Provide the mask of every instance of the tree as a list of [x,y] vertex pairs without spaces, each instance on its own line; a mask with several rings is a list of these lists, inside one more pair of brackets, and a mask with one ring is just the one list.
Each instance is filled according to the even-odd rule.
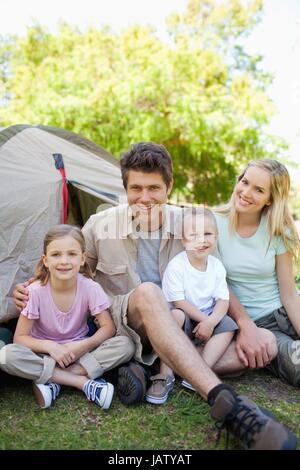
[[175,180],[174,192],[180,200],[216,204],[228,198],[239,166],[250,159],[277,155],[283,152],[285,146],[265,133],[264,128],[272,111],[272,104],[265,93],[270,79],[260,68],[261,57],[251,57],[244,50],[243,39],[258,22],[263,0],[191,0],[184,15],[173,15],[169,20],[170,44],[159,41],[152,29],[138,26],[131,27],[120,34],[113,34],[108,27],[98,30],[91,28],[84,32],[63,23],[57,35],[52,35],[39,25],[30,26],[25,37],[0,40],[0,65],[5,64],[0,71],[0,85],[6,97],[1,106],[4,125],[23,122],[53,125],[80,133],[118,155],[136,141],[150,140],[163,143],[173,156]]

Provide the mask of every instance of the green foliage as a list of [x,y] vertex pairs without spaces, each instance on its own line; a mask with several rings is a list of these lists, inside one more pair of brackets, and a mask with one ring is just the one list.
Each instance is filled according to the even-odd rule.
[[261,57],[248,56],[243,47],[243,39],[258,22],[262,7],[262,0],[229,0],[222,2],[215,0],[190,0],[187,10],[183,15],[173,15],[169,20],[170,44],[162,43],[150,28],[134,26],[117,35],[106,28],[99,30],[91,28],[84,33],[62,22],[58,35],[53,35],[37,24],[29,27],[25,37],[0,39],[0,90],[5,98],[0,103],[3,125],[26,123],[51,125],[64,128],[80,133],[118,155],[135,141],[150,140],[164,143],[173,157],[175,178],[174,192],[182,200],[216,204],[228,198],[239,167],[251,158],[279,155],[285,148],[263,132],[273,108],[265,92],[270,79],[260,68]]

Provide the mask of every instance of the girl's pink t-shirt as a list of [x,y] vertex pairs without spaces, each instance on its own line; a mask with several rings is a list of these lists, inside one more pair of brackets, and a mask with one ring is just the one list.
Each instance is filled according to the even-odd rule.
[[31,333],[32,337],[44,340],[51,340],[60,343],[66,343],[84,339],[88,334],[87,318],[89,314],[95,315],[110,307],[111,303],[100,285],[91,279],[86,278],[82,274],[78,274],[77,279],[77,285],[75,297],[71,309],[67,312],[61,312],[55,304],[51,294],[50,282],[43,286],[38,282],[33,283],[28,287],[29,293],[29,299],[26,307],[20,313],[30,319],[36,320],[34,321]]

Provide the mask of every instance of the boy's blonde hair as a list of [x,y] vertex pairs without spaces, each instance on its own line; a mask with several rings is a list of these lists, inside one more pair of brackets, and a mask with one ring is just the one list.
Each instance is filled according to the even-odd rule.
[[[267,219],[267,224],[270,240],[275,236],[282,237],[284,243],[287,250],[295,260],[299,259],[300,253],[300,239],[294,222],[288,208],[288,199],[290,188],[290,177],[287,168],[275,159],[250,160],[246,167],[237,179],[237,183],[243,178],[248,168],[253,167],[257,167],[269,173],[271,182],[271,204],[263,209]],[[237,228],[238,215],[236,211],[234,193],[228,203],[220,208],[216,208],[214,212],[228,216],[230,230],[234,232]]]
[[[86,251],[85,242],[83,235],[80,228],[76,226],[65,224],[61,224],[52,227],[46,234],[44,239],[43,250],[43,255],[40,259],[37,265],[35,274],[36,280],[40,281],[41,285],[45,285],[48,281],[50,276],[49,270],[47,268],[44,264],[43,260],[43,256],[47,254],[47,248],[50,243],[55,240],[67,236],[74,238],[80,245],[83,253]],[[85,261],[84,265],[80,268],[80,272],[88,278],[92,278],[92,273],[90,267],[86,261]]]
[[195,206],[187,208],[184,209],[182,217],[182,235],[184,238],[184,227],[185,223],[189,218],[202,217],[203,219],[206,217],[210,219],[214,226],[216,233],[217,236],[218,234],[218,229],[216,220],[214,215],[212,211],[206,207],[202,206],[198,205],[200,206]]

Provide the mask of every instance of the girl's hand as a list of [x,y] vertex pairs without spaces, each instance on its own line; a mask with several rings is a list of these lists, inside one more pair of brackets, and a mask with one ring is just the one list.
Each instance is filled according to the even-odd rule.
[[203,341],[207,342],[210,338],[212,335],[215,325],[213,321],[208,317],[208,318],[198,323],[198,325],[194,328],[193,332],[195,335],[195,337]]
[[83,344],[87,342],[84,340],[80,341],[77,341],[66,343],[64,345],[68,350],[69,352],[73,354],[74,358],[74,362],[80,358],[84,353],[88,351],[88,349]]
[[51,342],[48,352],[51,357],[56,361],[59,366],[63,369],[68,366],[75,361],[76,358],[74,353],[71,351],[69,349],[66,345],[60,344],[53,342]]

